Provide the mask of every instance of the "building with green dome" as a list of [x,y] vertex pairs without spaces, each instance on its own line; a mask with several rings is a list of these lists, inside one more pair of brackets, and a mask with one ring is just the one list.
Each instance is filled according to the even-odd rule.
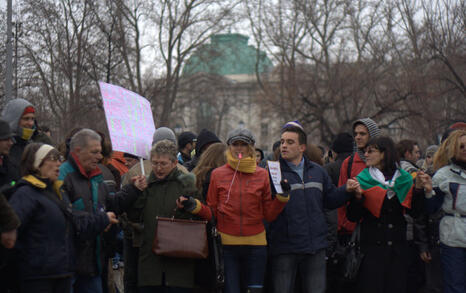
[[204,73],[215,74],[223,76],[255,75],[256,71],[260,73],[270,72],[273,68],[273,64],[263,51],[258,50],[252,46],[248,45],[248,41],[249,37],[239,34],[220,34],[211,36],[210,43],[199,48],[188,60],[183,70],[183,75],[186,76],[201,72]]
[[275,129],[274,125],[278,119],[273,119],[267,111],[262,111],[258,98],[260,94],[258,75],[264,78],[272,72],[273,64],[265,53],[248,44],[249,37],[244,35],[236,34],[220,34],[211,36],[209,43],[199,47],[187,61],[183,69],[179,90],[179,97],[177,101],[176,128],[180,131],[190,130],[198,133],[202,128],[206,128],[218,134],[220,138],[225,139],[229,130],[239,127],[245,127],[251,130],[254,134],[258,143],[257,146],[266,150],[271,148],[273,143],[270,130]]

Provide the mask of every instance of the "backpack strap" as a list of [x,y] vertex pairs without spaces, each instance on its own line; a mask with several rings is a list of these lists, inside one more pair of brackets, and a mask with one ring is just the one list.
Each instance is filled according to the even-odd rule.
[[347,179],[350,179],[351,178],[351,174],[352,166],[354,158],[354,152],[350,157],[348,164],[347,171]]

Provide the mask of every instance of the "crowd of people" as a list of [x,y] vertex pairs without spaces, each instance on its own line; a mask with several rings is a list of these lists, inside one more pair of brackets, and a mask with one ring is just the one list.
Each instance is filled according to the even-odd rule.
[[[124,293],[159,293],[197,292],[254,293],[325,293],[354,292],[389,293],[466,292],[466,123],[458,122],[447,128],[440,144],[427,147],[423,153],[417,141],[406,139],[396,142],[381,132],[376,122],[367,117],[354,122],[351,133],[339,133],[327,151],[309,142],[306,129],[296,120],[283,125],[270,155],[257,148],[255,135],[246,128],[231,129],[224,142],[214,133],[204,128],[198,135],[185,131],[177,137],[168,127],[159,127],[154,134],[149,160],[143,160],[132,154],[112,151],[111,144],[104,134],[88,128],[74,128],[63,143],[55,147],[45,129],[37,126],[34,105],[23,99],[14,99],[4,107],[0,119],[0,292],[106,293],[118,291],[111,280],[112,267],[124,269]],[[155,253],[153,247],[159,217],[206,220],[219,237],[208,244],[220,246],[204,260],[166,256]],[[272,178],[268,160],[279,166],[280,179]],[[178,239],[189,246],[191,239]]]

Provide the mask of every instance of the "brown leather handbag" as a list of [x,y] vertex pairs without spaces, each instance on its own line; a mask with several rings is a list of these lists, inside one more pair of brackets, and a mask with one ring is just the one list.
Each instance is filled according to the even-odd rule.
[[155,235],[153,242],[152,251],[157,255],[179,258],[206,259],[208,255],[208,246],[206,229],[207,221],[177,219],[173,218],[155,217],[157,221]]

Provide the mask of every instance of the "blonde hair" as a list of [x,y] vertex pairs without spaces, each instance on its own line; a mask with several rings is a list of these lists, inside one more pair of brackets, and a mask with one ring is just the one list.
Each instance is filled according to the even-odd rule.
[[434,156],[433,162],[433,166],[434,172],[441,168],[449,164],[450,160],[455,157],[455,156],[459,151],[459,139],[464,136],[466,136],[466,130],[456,130],[451,133],[446,140],[442,143],[437,151]]
[[[254,145],[249,144],[247,145],[248,147],[248,155],[247,153],[246,157],[251,157],[255,158],[255,155],[256,151]],[[231,147],[232,147],[232,145],[228,145],[228,149],[229,151]]]
[[213,169],[221,166],[226,163],[225,151],[227,148],[226,144],[222,143],[214,143],[208,147],[202,154],[196,166],[192,171],[196,178],[196,186],[199,192],[202,194],[202,188],[203,184],[206,179],[206,176],[209,171]]

